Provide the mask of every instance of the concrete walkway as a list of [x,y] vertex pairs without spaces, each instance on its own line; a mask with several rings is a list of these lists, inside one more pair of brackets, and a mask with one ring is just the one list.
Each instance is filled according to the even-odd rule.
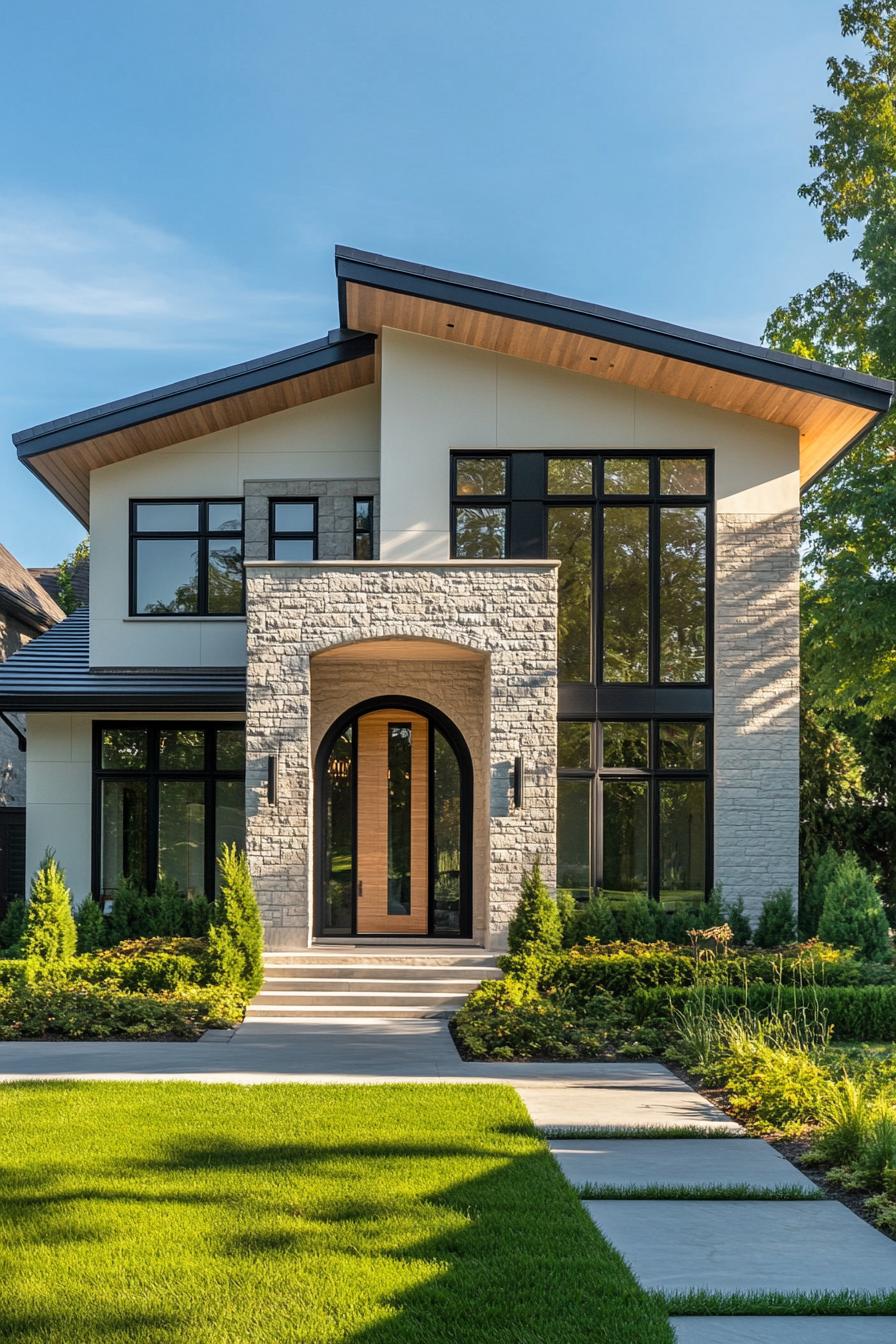
[[[536,1124],[551,1135],[551,1149],[567,1178],[587,1195],[599,1191],[602,1198],[583,1201],[595,1224],[625,1258],[644,1287],[674,1294],[702,1289],[717,1292],[896,1291],[896,1245],[837,1202],[795,1196],[814,1194],[813,1184],[763,1142],[746,1139],[741,1128],[659,1064],[470,1063],[459,1059],[445,1022],[397,1021],[371,1024],[247,1024],[235,1032],[208,1033],[199,1043],[0,1042],[0,1079],[186,1080],[247,1084],[292,1082],[381,1084],[391,1082],[509,1083],[515,1086]],[[895,1318],[756,1317],[676,1317],[671,1322],[681,1344],[829,1344],[873,1344],[896,1339]],[[695,1198],[661,1199],[661,1186],[693,1189]],[[712,1187],[737,1188],[738,1198],[699,1198]],[[783,1190],[791,1198],[767,1198],[768,1193]],[[653,1197],[631,1198],[637,1190]]]

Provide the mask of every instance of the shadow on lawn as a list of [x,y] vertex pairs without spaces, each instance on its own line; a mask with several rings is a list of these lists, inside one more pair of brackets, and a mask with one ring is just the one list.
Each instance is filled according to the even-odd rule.
[[[389,1313],[371,1325],[345,1324],[339,1344],[520,1344],[666,1344],[673,1339],[663,1313],[640,1292],[618,1256],[601,1240],[545,1148],[509,1154],[498,1129],[472,1143],[353,1142],[349,1147],[319,1143],[245,1144],[188,1140],[167,1144],[159,1156],[115,1164],[82,1188],[54,1171],[45,1178],[2,1185],[0,1211],[18,1231],[43,1242],[66,1230],[54,1216],[73,1202],[133,1205],[229,1206],[241,1227],[212,1229],[220,1253],[233,1260],[235,1277],[253,1291],[251,1261],[275,1256],[288,1284],[291,1260],[296,1276],[311,1275],[321,1256],[358,1257],[360,1291],[369,1294],[371,1310]],[[384,1162],[384,1179],[394,1163],[397,1180],[410,1163],[420,1180],[404,1200],[365,1199],[349,1186],[338,1197],[322,1199],[318,1190],[303,1206],[302,1176],[341,1178],[346,1160]],[[158,1313],[90,1315],[91,1338],[112,1340],[143,1328],[148,1339],[190,1341],[191,1328],[219,1326],[215,1317],[170,1312],[164,1300]],[[0,1315],[1,1338],[65,1339],[65,1304],[45,1319]],[[285,1322],[279,1310],[268,1318],[268,1332],[246,1337],[275,1344],[318,1344],[312,1334],[303,1334],[300,1315]],[[393,1294],[376,1291],[376,1263],[403,1265],[414,1284]],[[436,1164],[448,1159],[484,1164],[482,1173],[443,1189]],[[431,1228],[433,1213],[451,1213],[450,1225],[414,1241],[414,1223]],[[226,1173],[245,1179],[215,1191],[213,1175]],[[207,1190],[179,1188],[179,1175],[195,1181],[210,1177]],[[255,1321],[265,1326],[265,1297],[260,1285]],[[145,1175],[164,1177],[159,1190],[142,1189]],[[504,1127],[519,1138],[532,1136],[524,1124]],[[235,1338],[233,1320],[219,1322],[224,1337]],[[338,1328],[341,1304],[336,1296],[330,1318]],[[296,1221],[295,1231],[283,1225],[285,1217]],[[73,1241],[83,1236],[69,1223]],[[254,1183],[262,1171],[271,1179]]]

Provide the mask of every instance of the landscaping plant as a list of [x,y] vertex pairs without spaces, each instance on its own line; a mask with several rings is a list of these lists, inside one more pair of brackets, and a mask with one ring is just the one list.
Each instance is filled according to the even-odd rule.
[[[252,998],[260,988],[263,980],[263,928],[245,853],[234,846],[222,845],[218,861],[221,878],[220,891],[215,904],[214,919],[209,931],[209,963],[214,982]],[[555,908],[559,944],[559,921]]]
[[66,885],[64,874],[51,850],[47,850],[44,859],[33,877],[27,909],[26,924],[21,941],[22,956],[26,963],[30,977],[35,979],[51,977],[65,970],[76,953],[77,935],[71,904],[71,895]]
[[780,888],[764,899],[754,934],[754,941],[757,946],[767,948],[780,947],[794,942],[796,938],[796,926],[793,895],[789,888]]
[[98,902],[88,895],[82,903],[75,915],[75,921],[77,932],[77,949],[79,953],[93,952],[104,946],[106,935],[105,920]]
[[821,939],[839,947],[855,947],[867,961],[889,962],[892,955],[888,921],[873,878],[860,864],[855,854],[850,851],[827,865],[825,896],[818,928]]
[[0,924],[0,949],[17,949],[24,932],[26,923],[26,904],[23,898],[17,898],[10,902],[5,914]]
[[559,950],[562,944],[562,928],[560,914],[556,902],[552,899],[542,878],[539,859],[536,857],[531,869],[524,873],[521,885],[521,895],[508,929],[508,946],[511,953],[518,953],[532,945],[551,950]]

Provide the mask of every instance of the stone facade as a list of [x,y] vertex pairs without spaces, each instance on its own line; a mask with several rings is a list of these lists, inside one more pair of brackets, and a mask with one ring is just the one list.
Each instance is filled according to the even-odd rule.
[[374,478],[318,479],[245,480],[244,485],[245,501],[244,524],[244,552],[247,559],[267,559],[269,555],[269,505],[271,499],[316,499],[318,506],[318,559],[352,559],[354,552],[354,499],[360,496],[373,498],[373,556],[378,556],[379,514],[379,480]]
[[755,918],[765,896],[778,887],[790,887],[796,895],[798,884],[799,793],[799,518],[796,510],[774,515],[731,514],[717,516],[716,545],[715,756],[715,877],[728,899],[743,898],[749,914]]
[[[316,747],[330,722],[353,703],[382,694],[411,694],[444,710],[463,734],[474,760],[474,859],[478,871],[474,897],[474,929],[490,945],[503,946],[524,867],[540,854],[547,883],[554,880],[557,680],[555,562],[448,562],[441,564],[297,564],[251,561],[247,565],[248,676],[247,681],[247,847],[270,947],[296,947],[308,944],[313,930],[313,766]],[[364,659],[363,640],[421,641],[419,657]],[[526,791],[523,809],[513,807],[513,761],[520,754],[525,759]],[[314,655],[342,646],[358,658],[349,672],[339,660],[314,662]],[[276,805],[267,801],[267,759],[277,758],[278,790]],[[458,661],[458,648],[478,656]]]

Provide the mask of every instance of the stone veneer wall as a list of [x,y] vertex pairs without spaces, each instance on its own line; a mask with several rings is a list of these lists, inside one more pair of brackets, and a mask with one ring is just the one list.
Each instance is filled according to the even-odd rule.
[[379,522],[379,480],[374,478],[348,478],[310,479],[245,480],[244,552],[247,559],[267,559],[269,555],[269,504],[271,499],[316,499],[318,503],[318,559],[352,559],[354,551],[354,497],[373,497],[373,558],[378,555]]
[[715,880],[722,883],[726,899],[743,898],[750,916],[755,918],[766,895],[780,886],[798,890],[799,801],[799,516],[795,510],[776,515],[719,515],[716,530],[715,851]]
[[[488,661],[483,722],[488,724],[487,941],[502,946],[517,897],[522,869],[540,852],[547,883],[554,882],[556,771],[556,564],[552,562],[449,562],[442,564],[296,564],[247,562],[247,848],[270,947],[305,946],[311,937],[313,830],[312,656],[325,649],[369,639],[406,638],[447,641],[484,654]],[[523,810],[512,807],[512,760],[522,752],[526,761],[526,796]],[[278,757],[278,800],[274,806],[267,802],[267,756]],[[421,658],[431,665],[438,662],[438,645],[421,646]],[[383,693],[373,669],[362,698]],[[447,686],[457,663],[443,662]]]

